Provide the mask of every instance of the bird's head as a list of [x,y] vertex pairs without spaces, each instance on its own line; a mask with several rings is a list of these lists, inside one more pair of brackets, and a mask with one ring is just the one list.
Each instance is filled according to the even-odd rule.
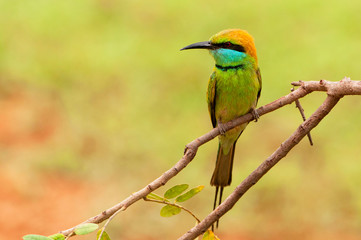
[[257,65],[257,58],[256,49],[254,43],[253,37],[246,31],[238,29],[228,29],[220,32],[211,37],[209,41],[200,42],[189,45],[180,50],[195,49],[208,49],[218,65],[225,66],[232,66],[243,63],[246,61],[250,61]]

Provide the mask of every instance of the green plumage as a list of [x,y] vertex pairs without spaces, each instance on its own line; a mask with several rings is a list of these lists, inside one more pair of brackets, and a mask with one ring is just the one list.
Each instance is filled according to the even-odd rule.
[[[261,81],[258,72],[259,70],[254,67],[254,60],[249,55],[242,60],[242,67],[223,70],[215,67],[209,81],[207,95],[208,107],[212,122],[213,127],[216,127],[220,123],[225,123],[249,112],[253,110],[256,106],[261,86]],[[228,186],[231,182],[231,178],[233,161],[235,144],[238,138],[247,125],[247,122],[219,136],[219,146],[216,165],[211,181],[211,185],[220,186]]]

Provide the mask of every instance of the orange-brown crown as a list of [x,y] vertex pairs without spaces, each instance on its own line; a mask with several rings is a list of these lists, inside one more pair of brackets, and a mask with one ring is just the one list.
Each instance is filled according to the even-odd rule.
[[210,38],[210,42],[213,44],[219,44],[227,42],[231,42],[233,44],[239,45],[243,47],[245,49],[245,53],[253,57],[257,64],[257,55],[255,46],[253,38],[247,31],[239,29],[226,29],[214,35]]

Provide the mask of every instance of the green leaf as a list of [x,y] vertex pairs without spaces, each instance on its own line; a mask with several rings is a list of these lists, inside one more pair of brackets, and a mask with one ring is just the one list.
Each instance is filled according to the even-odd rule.
[[220,240],[211,230],[207,230],[207,233],[206,231],[202,238],[202,240]]
[[169,189],[164,193],[164,197],[168,199],[171,199],[179,195],[185,191],[189,186],[188,184],[179,184],[181,185],[177,185]]
[[158,200],[162,201],[166,200],[164,198],[154,193],[151,193],[147,195],[146,198],[154,200]]
[[50,239],[57,240],[65,240],[65,236],[62,234],[59,233],[55,234],[48,236]]
[[102,235],[101,239],[99,239],[99,237],[103,228],[102,228],[98,230],[97,234],[97,238],[95,239],[99,240],[111,240],[108,234],[104,231]]
[[81,224],[77,226],[76,227],[74,231],[75,234],[78,235],[83,235],[88,234],[96,230],[97,228],[98,230],[98,225],[93,223],[83,223],[85,224]]
[[201,191],[205,187],[202,185],[197,187],[196,187],[183,194],[176,198],[176,202],[183,202],[189,199]]
[[23,236],[23,240],[53,240],[50,238],[45,236],[33,234],[31,234]]
[[167,205],[165,206],[161,209],[160,214],[163,217],[169,217],[179,214],[181,212],[181,208],[174,206],[171,205]]

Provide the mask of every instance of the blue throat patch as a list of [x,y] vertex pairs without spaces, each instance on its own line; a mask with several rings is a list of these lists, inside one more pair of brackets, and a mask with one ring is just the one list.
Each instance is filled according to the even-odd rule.
[[217,65],[223,68],[231,67],[234,66],[234,67],[239,66],[244,64],[244,59],[247,55],[246,53],[237,51],[232,49],[218,48],[220,49],[210,50],[210,54],[212,55],[215,60],[217,67]]

